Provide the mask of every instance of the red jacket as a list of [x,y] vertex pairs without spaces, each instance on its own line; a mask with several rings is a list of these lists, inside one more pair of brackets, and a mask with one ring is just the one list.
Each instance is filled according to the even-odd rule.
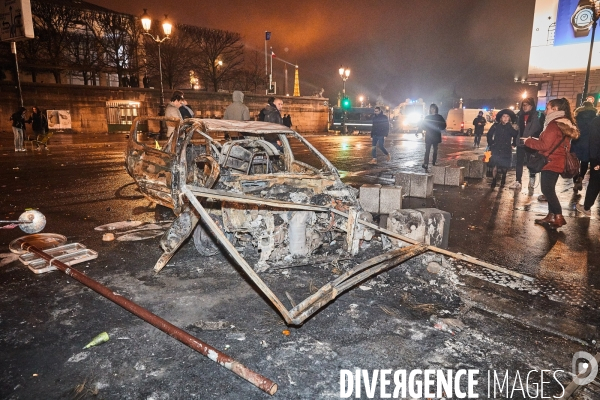
[[[571,143],[571,139],[578,139],[579,133],[577,127],[565,118],[557,118],[549,123],[544,131],[540,134],[539,138],[530,137],[524,142],[525,146],[538,151],[543,155],[549,158],[549,161],[543,169],[546,170],[561,173],[564,171],[566,154],[570,151]],[[564,136],[564,141],[549,155],[551,151],[557,144],[563,140]]]

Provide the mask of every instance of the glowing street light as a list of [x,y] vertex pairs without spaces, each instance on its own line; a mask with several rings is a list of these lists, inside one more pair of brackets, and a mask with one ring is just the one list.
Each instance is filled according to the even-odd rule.
[[[144,13],[141,18],[142,26],[144,30],[144,34],[152,38],[152,40],[158,44],[159,71],[160,79],[160,95],[159,116],[164,116],[165,114],[164,93],[162,68],[161,45],[165,40],[169,39],[172,31],[172,25],[166,14],[162,26],[165,37],[160,38],[158,34],[154,36],[149,32],[151,27],[152,20],[147,13],[147,9],[144,9]],[[161,122],[160,132],[162,136],[166,131],[166,124]]]
[[[349,77],[350,73],[350,69],[349,68],[345,68],[341,65],[339,69],[339,74],[342,79],[343,83],[343,90],[342,103],[345,104],[346,102],[346,98],[345,85],[346,81]],[[347,134],[345,120],[346,122],[346,112],[347,111],[343,110],[343,115],[341,127],[341,131],[342,135],[343,135]]]
[[364,102],[363,104],[364,100],[364,96],[361,95],[359,98],[359,100],[362,108],[363,106],[364,108]]

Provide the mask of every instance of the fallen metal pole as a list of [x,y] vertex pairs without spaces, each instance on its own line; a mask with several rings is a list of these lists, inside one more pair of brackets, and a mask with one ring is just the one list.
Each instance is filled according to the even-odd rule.
[[59,270],[105,297],[135,315],[196,351],[223,366],[272,396],[278,389],[278,385],[265,377],[249,369],[229,356],[223,353],[140,306],[116,293],[77,270],[55,259],[40,249],[28,243],[24,240],[20,240],[20,247],[25,250],[33,253],[48,261],[53,266]]

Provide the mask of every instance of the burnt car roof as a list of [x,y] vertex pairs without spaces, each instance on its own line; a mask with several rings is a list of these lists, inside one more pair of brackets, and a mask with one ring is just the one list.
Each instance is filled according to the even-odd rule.
[[206,133],[213,132],[224,132],[228,131],[235,132],[241,132],[262,134],[269,133],[296,133],[293,130],[283,125],[259,121],[237,121],[229,120],[211,119],[191,118],[184,121],[184,124],[196,124],[198,123],[203,125],[203,129]]

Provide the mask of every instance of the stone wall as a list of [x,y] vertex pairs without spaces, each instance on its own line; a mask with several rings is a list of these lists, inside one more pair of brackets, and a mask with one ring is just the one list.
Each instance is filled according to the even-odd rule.
[[[70,110],[72,122],[72,131],[78,133],[99,133],[108,131],[106,102],[110,100],[128,100],[141,102],[142,113],[152,116],[157,115],[160,102],[160,90],[154,89],[90,86],[48,84],[23,82],[22,86],[23,102],[29,113],[32,106],[37,106],[44,110],[51,109]],[[327,131],[328,113],[327,98],[305,97],[283,97],[284,104],[282,114],[290,114],[294,129],[301,133]],[[191,90],[184,90],[186,99],[199,118],[221,118],[226,107],[232,100],[231,93],[217,93]],[[0,129],[3,133],[11,131],[10,115],[17,110],[19,103],[16,85],[3,81],[0,85],[0,119],[3,123]],[[260,95],[246,94],[244,103],[249,107],[252,119],[258,116],[259,111],[266,105],[268,96]],[[172,91],[167,89],[165,93],[165,102],[169,101]]]

